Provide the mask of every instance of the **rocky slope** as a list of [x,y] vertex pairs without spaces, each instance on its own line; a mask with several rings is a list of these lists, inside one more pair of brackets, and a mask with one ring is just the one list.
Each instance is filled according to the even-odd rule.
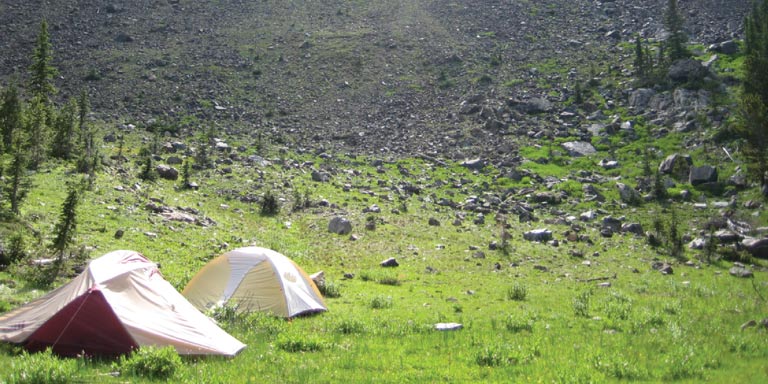
[[[401,155],[418,153],[437,154],[450,158],[488,156],[500,163],[514,161],[518,133],[541,132],[544,136],[586,125],[585,116],[563,117],[564,101],[573,95],[575,83],[593,76],[625,80],[599,91],[612,107],[626,104],[632,55],[626,45],[637,33],[648,38],[664,38],[660,17],[666,2],[661,0],[587,1],[540,0],[451,2],[442,0],[355,2],[337,0],[313,1],[263,1],[225,0],[213,2],[182,0],[109,2],[99,0],[20,2],[3,0],[0,4],[0,78],[5,84],[14,76],[24,76],[40,20],[46,18],[51,26],[61,99],[87,88],[97,117],[111,122],[143,124],[157,120],[182,127],[182,134],[211,127],[232,133],[265,134],[277,142],[298,148]],[[751,2],[744,0],[681,1],[692,41],[709,44],[740,36],[743,18]]]

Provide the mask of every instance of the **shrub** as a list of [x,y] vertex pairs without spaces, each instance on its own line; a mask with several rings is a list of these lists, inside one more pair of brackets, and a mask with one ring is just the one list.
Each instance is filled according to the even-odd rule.
[[372,298],[370,305],[371,309],[381,309],[388,308],[392,307],[392,301],[391,297],[379,296]]
[[341,293],[339,285],[338,285],[331,281],[326,281],[324,285],[318,286],[318,288],[322,295],[327,298],[336,298],[341,297]]
[[515,285],[509,289],[508,288],[507,295],[507,299],[515,301],[524,301],[527,296],[527,290],[526,286],[516,283]]
[[290,335],[282,334],[278,337],[277,344],[278,348],[287,352],[314,352],[326,349],[327,343],[314,336],[302,335]]
[[6,251],[0,254],[0,271],[5,266],[9,266],[15,264],[26,256],[24,236],[19,232],[18,232],[11,235],[6,242]]
[[117,363],[117,370],[123,375],[127,375],[152,379],[171,379],[181,367],[182,363],[181,359],[176,351],[173,347],[168,346],[163,348],[149,347],[143,347],[126,356],[122,356]]
[[511,315],[506,319],[505,324],[506,329],[514,333],[518,333],[522,331],[533,332],[533,320],[527,316],[521,315],[517,315]]
[[271,192],[267,191],[263,197],[261,204],[261,215],[268,216],[273,216],[279,213],[280,208],[279,203],[276,196]]
[[41,384],[45,383],[49,384],[68,383],[75,381],[77,373],[77,361],[70,359],[60,359],[53,355],[51,349],[47,349],[46,351],[32,354],[24,351],[21,356],[12,360],[9,373],[5,375],[4,382],[11,384]]
[[573,307],[575,315],[581,317],[589,317],[589,304],[591,293],[591,291],[583,291],[573,299]]
[[366,332],[366,327],[364,323],[358,320],[352,319],[341,319],[334,327],[334,331],[341,334],[358,334]]
[[397,277],[385,276],[378,279],[378,283],[383,285],[398,286],[401,284],[401,283]]

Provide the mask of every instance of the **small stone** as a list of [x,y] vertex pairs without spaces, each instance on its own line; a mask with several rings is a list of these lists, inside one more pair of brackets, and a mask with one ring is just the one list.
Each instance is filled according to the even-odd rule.
[[452,331],[461,330],[463,327],[463,325],[459,323],[438,323],[434,325],[435,329],[439,331]]
[[749,278],[753,277],[753,275],[752,271],[747,268],[743,266],[738,266],[738,265],[729,269],[729,274],[733,275],[732,276],[744,278]]
[[440,226],[440,222],[435,218],[429,218],[428,224],[431,226]]
[[611,282],[602,282],[597,285],[598,287],[605,288],[611,287]]
[[397,267],[400,265],[399,264],[395,258],[392,257],[385,260],[380,263],[380,266],[385,267]]

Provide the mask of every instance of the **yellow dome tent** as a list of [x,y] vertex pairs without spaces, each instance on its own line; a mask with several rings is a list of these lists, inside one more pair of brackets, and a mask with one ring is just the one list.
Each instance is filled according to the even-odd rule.
[[182,292],[189,302],[202,311],[225,305],[233,306],[239,312],[265,311],[288,319],[299,315],[327,310],[321,294],[315,284],[305,272],[289,258],[275,251],[258,247],[243,247],[223,254],[208,263],[195,275]]

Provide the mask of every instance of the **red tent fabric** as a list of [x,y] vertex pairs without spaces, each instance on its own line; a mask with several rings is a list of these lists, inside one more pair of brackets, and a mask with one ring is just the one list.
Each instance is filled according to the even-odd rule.
[[0,316],[0,340],[24,345],[28,350],[37,351],[51,347],[55,353],[66,356],[75,356],[80,354],[113,356],[127,353],[140,346],[172,346],[182,355],[218,355],[233,356],[246,346],[217,326],[214,322],[195,308],[161,276],[156,265],[135,251],[114,251],[91,261],[85,271],[67,284],[30,303]]

